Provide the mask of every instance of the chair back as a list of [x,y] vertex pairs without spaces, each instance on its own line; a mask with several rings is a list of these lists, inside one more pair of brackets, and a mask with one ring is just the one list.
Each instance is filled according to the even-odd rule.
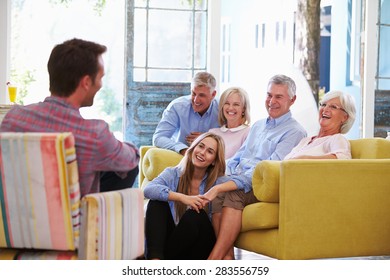
[[59,250],[76,250],[78,246],[80,219],[80,190],[76,157],[74,136],[70,133],[8,133],[0,133],[0,248],[25,248]]
[[106,260],[131,260],[140,257],[144,254],[144,198],[142,190],[138,188],[128,188],[122,190],[88,194],[81,199],[81,227],[80,232],[79,259]]

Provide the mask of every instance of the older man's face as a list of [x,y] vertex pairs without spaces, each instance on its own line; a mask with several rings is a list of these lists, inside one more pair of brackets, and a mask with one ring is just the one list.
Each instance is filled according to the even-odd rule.
[[293,105],[295,101],[296,97],[290,98],[287,85],[270,84],[267,93],[267,97],[265,103],[266,108],[270,117],[275,119],[280,117],[285,114],[290,110],[291,105]]
[[192,89],[191,100],[192,98],[192,106],[195,112],[197,112],[201,115],[203,115],[208,109],[210,105],[216,94],[216,91],[211,92],[209,87],[205,86],[197,86]]

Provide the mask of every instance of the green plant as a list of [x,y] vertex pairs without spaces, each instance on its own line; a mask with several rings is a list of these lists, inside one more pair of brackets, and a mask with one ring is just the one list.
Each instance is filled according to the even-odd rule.
[[22,72],[18,72],[14,69],[12,69],[11,72],[11,81],[18,86],[18,90],[17,94],[16,103],[19,104],[24,105],[24,99],[28,94],[28,89],[31,83],[35,81],[36,81],[34,75],[36,71],[35,70],[25,70]]
[[[104,9],[106,4],[106,0],[92,0],[94,1],[89,0],[90,2],[94,2],[93,10],[99,15],[101,15],[101,14]],[[51,3],[55,5],[58,4],[62,4],[68,7],[68,5],[74,0],[50,0]]]

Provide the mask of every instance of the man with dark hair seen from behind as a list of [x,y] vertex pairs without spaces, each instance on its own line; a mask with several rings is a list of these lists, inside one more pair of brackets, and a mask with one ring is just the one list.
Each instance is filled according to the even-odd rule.
[[72,132],[75,138],[76,152],[79,174],[81,196],[91,193],[122,189],[132,187],[138,172],[139,152],[136,146],[131,143],[122,142],[116,139],[105,121],[93,119],[89,120],[83,118],[80,113],[79,108],[92,105],[96,94],[102,86],[102,78],[105,74],[104,68],[103,55],[107,50],[106,46],[92,42],[79,39],[71,39],[55,46],[48,61],[48,67],[51,95],[41,102],[24,106],[15,105],[5,116],[0,128],[0,132]]

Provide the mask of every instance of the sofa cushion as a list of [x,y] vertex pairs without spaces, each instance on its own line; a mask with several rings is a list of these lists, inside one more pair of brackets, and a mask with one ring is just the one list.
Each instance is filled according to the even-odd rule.
[[241,232],[259,229],[268,229],[277,228],[279,224],[279,203],[272,203],[261,202],[248,205],[244,208],[243,213],[242,225]]
[[153,148],[148,149],[142,161],[141,171],[147,180],[143,182],[141,187],[145,186],[145,182],[149,182],[159,175],[166,167],[174,166],[178,164],[183,157],[183,156],[175,152],[170,150],[153,147]]
[[253,174],[252,183],[254,194],[259,201],[276,203],[279,202],[279,189],[280,167],[280,161],[275,161],[265,160],[256,166]]

